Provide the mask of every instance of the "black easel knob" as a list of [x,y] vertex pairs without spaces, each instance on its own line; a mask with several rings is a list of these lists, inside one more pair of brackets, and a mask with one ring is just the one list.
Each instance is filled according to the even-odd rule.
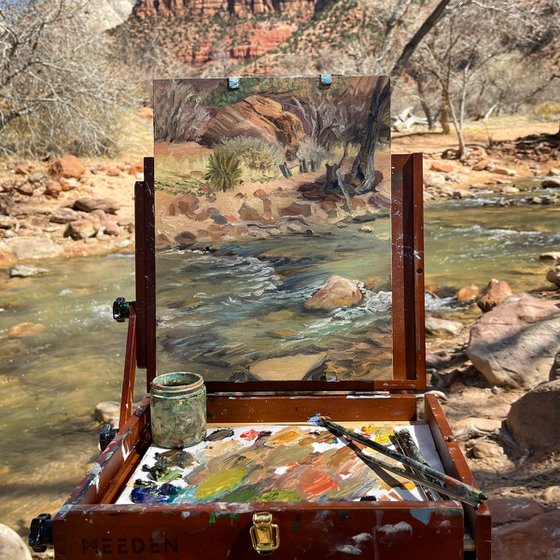
[[48,546],[53,544],[52,521],[50,514],[42,513],[31,521],[28,542],[29,546],[36,552],[45,552]]
[[123,322],[129,318],[129,314],[130,302],[128,302],[122,297],[118,297],[113,304],[113,319],[118,322]]

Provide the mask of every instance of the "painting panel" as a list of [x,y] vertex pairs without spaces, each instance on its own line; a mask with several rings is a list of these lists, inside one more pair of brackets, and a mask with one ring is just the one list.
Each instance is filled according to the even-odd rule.
[[213,381],[367,380],[392,378],[390,154],[389,79],[382,77],[333,77],[327,81],[316,78],[269,78],[157,80],[154,85],[158,347],[158,371],[192,370]]

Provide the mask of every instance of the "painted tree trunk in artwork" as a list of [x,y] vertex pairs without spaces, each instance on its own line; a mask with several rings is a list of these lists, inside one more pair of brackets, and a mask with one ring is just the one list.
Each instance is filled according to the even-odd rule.
[[385,78],[379,78],[372,93],[365,138],[357,155],[354,161],[352,169],[352,177],[360,180],[363,182],[355,192],[362,193],[375,190],[376,184],[376,177],[374,163],[376,145],[378,141],[379,135],[383,122],[383,116],[385,112],[389,110],[390,98],[390,81]]

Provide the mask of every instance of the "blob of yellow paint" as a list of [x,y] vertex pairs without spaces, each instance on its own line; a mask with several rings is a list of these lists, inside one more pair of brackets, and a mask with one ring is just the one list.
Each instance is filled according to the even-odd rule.
[[389,436],[391,435],[392,431],[388,429],[378,428],[380,426],[368,425],[362,427],[361,430],[364,433],[374,437],[371,438],[377,442],[383,444],[389,444],[390,440]]
[[296,428],[297,429],[283,429],[273,436],[267,441],[267,445],[273,446],[276,445],[281,445],[294,442],[298,440],[302,435],[302,431]]
[[207,499],[225,490],[230,490],[242,482],[246,474],[246,469],[235,467],[214,474],[203,480],[199,485],[195,493],[196,499],[201,500]]

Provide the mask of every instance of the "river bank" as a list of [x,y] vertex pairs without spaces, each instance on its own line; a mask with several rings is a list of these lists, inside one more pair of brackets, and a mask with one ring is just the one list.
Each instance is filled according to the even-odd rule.
[[[19,263],[27,263],[44,259],[100,255],[132,249],[134,225],[133,220],[133,183],[142,177],[142,155],[150,154],[153,148],[148,142],[151,119],[136,116],[135,138],[140,138],[132,151],[123,152],[117,160],[79,161],[69,157],[47,162],[0,159],[0,269],[6,270]],[[324,172],[300,174],[294,179],[238,186],[235,198],[219,192],[205,194],[186,192],[180,195],[160,194],[166,199],[160,205],[160,211],[186,220],[175,220],[181,225],[182,243],[207,245],[212,243],[251,237],[262,238],[312,228],[315,224],[336,223],[343,227],[346,223],[385,213],[389,194],[389,178],[385,176],[376,193],[352,196],[350,204],[344,194],[323,193]],[[465,162],[454,159],[453,144],[450,137],[434,133],[423,133],[392,138],[392,153],[424,151],[425,199],[466,198],[481,190],[505,194],[530,187],[530,178],[559,175],[558,151],[526,150],[521,154],[515,150],[515,138],[532,133],[555,134],[558,124],[551,122],[492,128],[494,148],[482,148],[482,131],[475,128],[468,133],[472,148]],[[533,204],[558,204],[558,196],[544,197],[529,201]],[[379,167],[384,168],[388,154],[381,153]],[[180,152],[181,146],[174,146],[174,158]],[[558,184],[558,179],[551,178],[551,185]],[[168,155],[163,145],[160,154]]]

